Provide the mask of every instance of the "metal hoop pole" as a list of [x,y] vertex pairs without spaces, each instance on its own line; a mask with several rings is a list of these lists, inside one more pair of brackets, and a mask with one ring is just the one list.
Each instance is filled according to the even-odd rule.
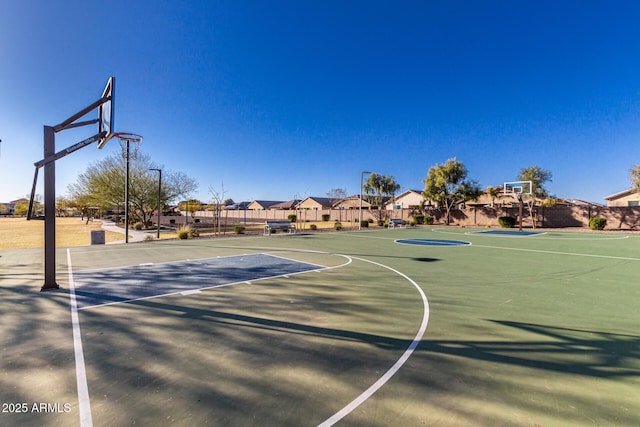
[[125,243],[129,243],[129,233],[128,235],[129,227],[129,181],[130,175],[129,171],[130,167],[130,142],[127,138],[126,143],[126,166],[125,189]]

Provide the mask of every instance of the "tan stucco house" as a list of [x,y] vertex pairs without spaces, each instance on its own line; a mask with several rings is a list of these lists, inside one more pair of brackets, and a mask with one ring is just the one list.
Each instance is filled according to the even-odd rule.
[[276,204],[283,203],[282,201],[271,201],[257,200],[253,200],[247,207],[248,210],[265,210]]
[[327,198],[319,197],[308,197],[297,204],[297,209],[320,210],[326,209],[330,209],[333,207],[333,203],[331,199]]
[[631,188],[624,191],[605,197],[605,199],[607,202],[607,206],[612,207],[640,206],[640,194],[635,188]]
[[386,210],[405,209],[417,209],[424,200],[421,191],[417,190],[407,190],[399,195],[393,200],[386,204]]

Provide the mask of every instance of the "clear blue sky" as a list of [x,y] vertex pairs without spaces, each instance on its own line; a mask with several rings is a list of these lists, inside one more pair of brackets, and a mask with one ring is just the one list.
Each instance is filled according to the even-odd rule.
[[[237,201],[251,199],[284,200],[307,196],[324,196],[331,188],[345,188],[350,194],[358,193],[360,170],[393,175],[404,189],[422,189],[428,167],[457,156],[483,188],[515,179],[520,169],[534,164],[552,171],[551,194],[602,202],[604,197],[630,187],[628,170],[640,160],[640,1],[331,1],[241,1],[95,1],[3,0],[0,4],[0,202],[29,194],[36,160],[43,158],[42,125],[56,125],[99,98],[109,76],[116,76],[115,129],[144,135],[143,150],[166,169],[185,172],[201,183],[195,197],[209,202],[211,186]],[[57,162],[57,194],[62,195],[88,164],[120,149],[114,140],[102,152],[90,146]],[[58,133],[58,151],[95,133],[94,127]]]

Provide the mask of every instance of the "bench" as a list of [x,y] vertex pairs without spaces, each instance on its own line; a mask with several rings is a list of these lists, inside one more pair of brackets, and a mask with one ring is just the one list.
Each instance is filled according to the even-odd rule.
[[388,228],[390,229],[402,227],[406,227],[406,221],[405,221],[401,219],[389,219],[388,224]]
[[287,221],[266,221],[265,224],[264,233],[265,237],[270,235],[278,230],[287,230],[291,234],[296,234],[296,228],[294,223]]

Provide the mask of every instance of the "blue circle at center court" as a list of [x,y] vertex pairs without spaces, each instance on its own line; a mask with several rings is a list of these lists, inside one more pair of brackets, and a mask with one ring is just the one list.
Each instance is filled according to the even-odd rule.
[[399,244],[411,245],[426,246],[446,247],[457,246],[463,246],[470,245],[470,242],[453,240],[433,239],[399,239],[394,241]]

